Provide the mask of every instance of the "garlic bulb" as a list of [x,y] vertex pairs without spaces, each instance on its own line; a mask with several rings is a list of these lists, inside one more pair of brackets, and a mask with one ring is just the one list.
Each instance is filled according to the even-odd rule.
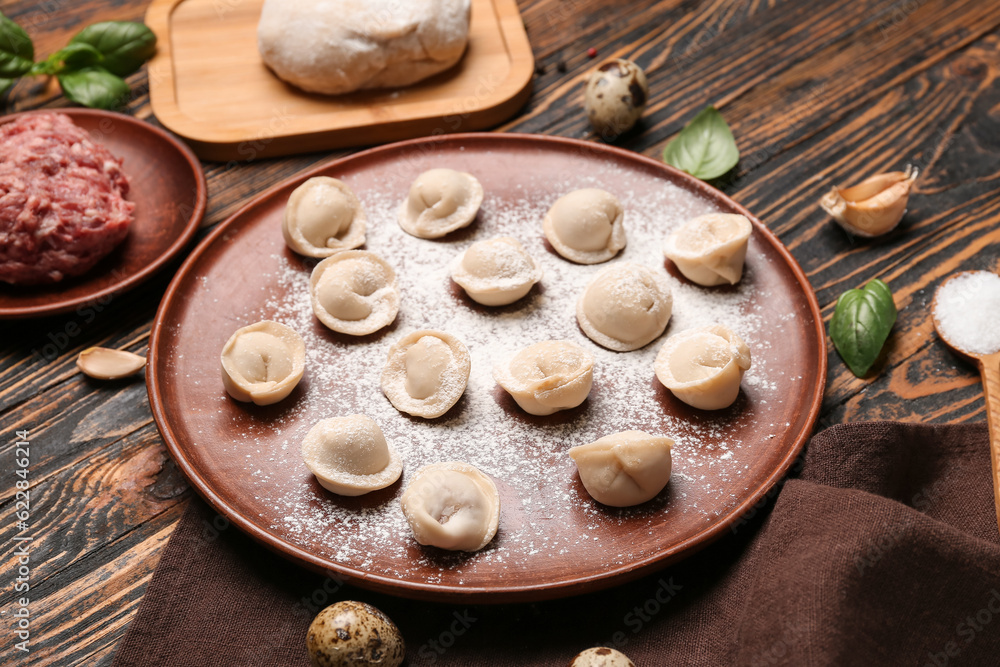
[[886,173],[869,177],[857,185],[847,188],[834,188],[820,200],[820,206],[836,220],[847,231],[858,236],[872,237],[887,233],[897,226],[905,212],[912,185],[920,172],[908,164],[906,170]]

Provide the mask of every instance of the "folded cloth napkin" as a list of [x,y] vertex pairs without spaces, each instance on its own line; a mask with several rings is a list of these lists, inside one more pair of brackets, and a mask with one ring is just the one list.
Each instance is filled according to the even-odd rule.
[[599,593],[546,603],[490,606],[456,606],[401,599],[375,594],[302,570],[254,543],[197,499],[192,501],[169,543],[139,609],[115,657],[114,666],[306,666],[305,633],[314,613],[340,599],[358,599],[378,606],[398,624],[407,644],[407,665],[566,665],[582,649],[600,644],[617,647],[641,667],[668,665],[918,665],[1000,665],[1000,544],[992,491],[987,430],[983,424],[938,426],[877,422],[836,425],[814,436],[791,478],[772,494],[773,506],[762,506],[733,522],[731,532],[696,556],[646,578]]

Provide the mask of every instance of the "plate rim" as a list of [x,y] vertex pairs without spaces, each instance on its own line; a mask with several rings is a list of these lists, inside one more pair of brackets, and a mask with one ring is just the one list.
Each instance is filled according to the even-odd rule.
[[64,314],[103,297],[119,295],[137,286],[150,278],[180,253],[197,233],[207,207],[207,182],[201,163],[192,150],[177,138],[164,130],[136,117],[126,114],[107,110],[71,107],[71,108],[36,109],[17,112],[0,116],[0,126],[21,117],[47,113],[58,113],[70,116],[87,116],[112,119],[116,122],[125,122],[159,136],[175,148],[189,164],[196,180],[196,193],[194,209],[182,232],[166,250],[136,273],[101,289],[70,299],[62,300],[46,305],[7,307],[0,304],[0,320],[11,320],[33,318]]
[[[563,137],[522,133],[494,133],[472,132],[420,138],[387,144],[323,162],[280,182],[254,197],[216,227],[190,254],[174,276],[160,303],[151,328],[146,373],[146,385],[153,417],[170,454],[198,494],[215,510],[260,544],[299,565],[324,574],[332,573],[359,587],[406,598],[474,604],[494,604],[563,598],[613,587],[660,570],[670,564],[689,557],[725,535],[734,523],[770,492],[787,474],[813,433],[821,409],[827,378],[826,332],[816,294],[802,268],[777,236],[743,206],[717,189],[667,164],[622,148]],[[597,575],[587,575],[549,585],[510,586],[500,590],[482,586],[455,587],[427,582],[409,582],[329,562],[261,529],[234,510],[200,475],[197,469],[186,456],[170,426],[159,387],[158,366],[160,339],[166,328],[166,313],[176,296],[182,280],[203,255],[230,227],[250,210],[280,190],[347,162],[356,161],[422,144],[440,145],[482,140],[539,143],[606,153],[664,171],[672,180],[685,182],[699,194],[747,216],[755,228],[780,255],[800,285],[812,316],[819,363],[804,428],[779,464],[751,495],[694,535],[672,546],[667,554],[663,552],[604,571]]]

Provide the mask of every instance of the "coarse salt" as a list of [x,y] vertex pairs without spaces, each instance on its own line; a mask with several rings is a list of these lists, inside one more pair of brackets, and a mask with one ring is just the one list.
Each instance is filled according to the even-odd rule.
[[1000,275],[987,271],[971,271],[961,273],[948,280],[937,290],[933,306],[933,313],[938,331],[948,344],[971,355],[985,355],[1000,352]]

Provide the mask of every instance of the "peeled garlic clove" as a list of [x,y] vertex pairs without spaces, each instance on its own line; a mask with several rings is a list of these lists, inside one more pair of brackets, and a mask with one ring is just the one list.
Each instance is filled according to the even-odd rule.
[[834,188],[820,200],[820,206],[838,222],[848,232],[865,237],[874,237],[891,231],[900,221],[905,212],[912,185],[920,172],[908,164],[905,171],[880,174],[871,177],[854,186],[842,189]]
[[103,380],[115,380],[135,374],[144,367],[146,361],[144,357],[127,351],[98,347],[92,347],[84,350],[79,354],[76,364],[79,370],[90,377]]

